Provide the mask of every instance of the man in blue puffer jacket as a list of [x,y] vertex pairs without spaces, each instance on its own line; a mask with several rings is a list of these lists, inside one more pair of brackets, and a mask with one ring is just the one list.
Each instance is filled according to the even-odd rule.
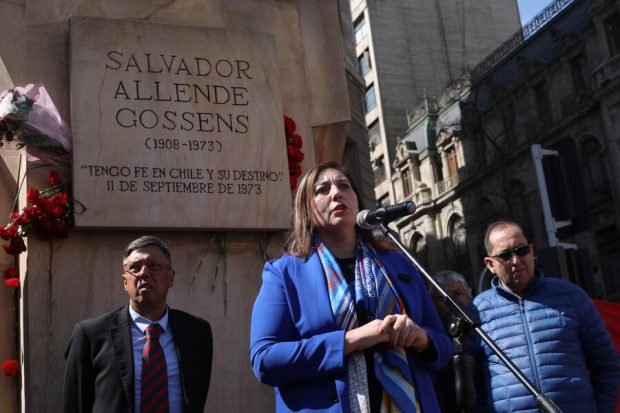
[[[582,413],[587,412],[612,413],[616,405],[620,380],[620,359],[600,317],[587,294],[577,286],[558,278],[545,278],[539,269],[535,269],[533,247],[527,240],[520,226],[512,221],[499,221],[489,226],[485,236],[485,246],[488,256],[483,260],[489,270],[496,275],[492,281],[492,288],[478,295],[473,302],[479,313],[482,328],[540,391],[556,403],[564,413]],[[482,344],[477,365],[477,410],[495,412],[539,412],[535,399],[529,392],[486,345]]]

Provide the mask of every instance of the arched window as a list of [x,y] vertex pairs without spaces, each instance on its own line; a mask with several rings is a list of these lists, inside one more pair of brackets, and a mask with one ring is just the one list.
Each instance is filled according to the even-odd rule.
[[462,218],[458,215],[454,215],[449,222],[449,235],[453,245],[455,254],[458,258],[459,257],[467,253],[466,232],[464,222]]
[[586,186],[590,189],[599,189],[607,184],[607,180],[603,160],[601,154],[601,147],[599,141],[591,137],[585,140],[582,144],[582,150],[584,175]]
[[607,176],[601,145],[597,139],[593,137],[589,137],[584,140],[580,146],[581,160],[581,170],[588,201],[589,205],[596,205],[602,202],[608,202],[611,198],[611,190]]
[[409,250],[412,251],[420,263],[421,265],[425,266],[427,258],[426,249],[426,244],[424,238],[422,234],[418,232],[413,234],[409,243]]

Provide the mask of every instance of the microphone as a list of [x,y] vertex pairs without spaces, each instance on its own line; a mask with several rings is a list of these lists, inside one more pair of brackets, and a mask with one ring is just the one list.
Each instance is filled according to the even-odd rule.
[[408,201],[390,206],[379,208],[373,211],[365,210],[361,211],[357,216],[357,225],[364,229],[372,229],[382,224],[387,224],[397,219],[414,213],[416,209],[415,205],[412,201]]

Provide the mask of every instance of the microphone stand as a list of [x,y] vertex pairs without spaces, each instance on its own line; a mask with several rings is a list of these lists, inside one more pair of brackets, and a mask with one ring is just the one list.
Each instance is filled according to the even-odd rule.
[[[460,413],[469,413],[474,404],[475,400],[475,391],[472,374],[474,359],[467,354],[465,348],[470,326],[464,324],[459,317],[453,314],[447,330],[452,339],[454,351],[452,367],[452,371],[454,378],[455,400]],[[449,297],[459,305],[459,299],[454,297]]]
[[457,319],[457,321],[465,331],[473,330],[489,347],[493,352],[536,399],[539,408],[548,413],[562,413],[562,410],[550,399],[538,390],[510,359],[481,328],[478,322],[473,320],[426,271],[408,251],[400,241],[397,234],[381,223],[377,228],[385,236],[394,242],[402,252],[414,265],[423,275],[426,279],[441,295],[444,301],[450,310]]

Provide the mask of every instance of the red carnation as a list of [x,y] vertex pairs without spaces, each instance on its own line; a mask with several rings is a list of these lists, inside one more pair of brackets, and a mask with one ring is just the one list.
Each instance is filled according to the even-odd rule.
[[297,184],[297,177],[293,176],[290,176],[290,186],[291,190],[294,190],[296,188]]
[[62,192],[53,198],[55,203],[58,205],[66,205],[68,201],[68,196],[67,192]]
[[6,360],[2,365],[2,371],[3,369],[5,375],[10,376],[16,376],[18,372],[19,368],[19,364],[17,360]]
[[17,278],[10,278],[4,280],[4,284],[8,287],[13,288],[18,288],[20,285],[20,280]]
[[5,278],[14,278],[18,277],[19,273],[19,269],[16,267],[7,267],[4,272]]
[[39,196],[39,192],[37,189],[33,188],[29,188],[27,192],[27,201],[30,203],[34,203],[38,200]]
[[14,236],[10,241],[10,243],[3,245],[3,248],[8,255],[16,256],[26,251],[26,247],[24,242],[22,238],[18,236]]
[[293,119],[287,116],[284,116],[284,120],[285,130],[286,134],[292,134],[294,133],[296,129],[296,125]]
[[52,186],[56,186],[61,184],[61,178],[60,174],[56,171],[51,171],[49,177],[49,181]]
[[1,227],[0,228],[0,238],[1,238],[8,241],[9,240],[15,236],[17,232],[17,226],[13,225],[9,225]]
[[292,155],[297,161],[302,162],[304,159],[304,154],[298,149],[293,147],[292,149],[293,155]]
[[64,205],[52,205],[48,211],[48,212],[51,217],[58,218],[62,217],[65,213],[65,209]]

